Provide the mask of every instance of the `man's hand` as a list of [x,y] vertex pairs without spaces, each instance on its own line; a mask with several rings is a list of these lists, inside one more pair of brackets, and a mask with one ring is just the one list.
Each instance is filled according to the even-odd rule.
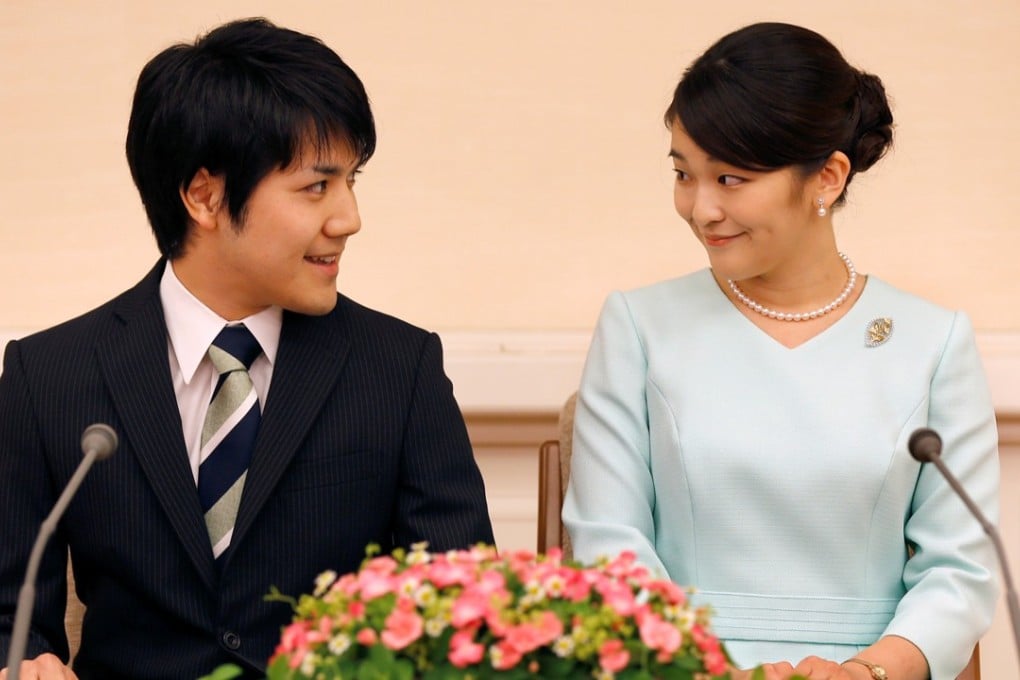
[[[19,680],[78,680],[76,674],[68,667],[56,655],[47,653],[28,661],[23,661],[20,667]],[[0,680],[8,680],[8,669],[4,668],[0,673]]]

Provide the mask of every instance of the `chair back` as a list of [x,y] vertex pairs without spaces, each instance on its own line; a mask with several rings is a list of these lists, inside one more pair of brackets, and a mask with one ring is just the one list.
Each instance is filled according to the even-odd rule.
[[537,551],[543,553],[552,547],[562,548],[565,559],[572,555],[570,539],[562,524],[561,511],[569,477],[574,417],[577,395],[575,391],[566,401],[560,411],[558,422],[558,438],[544,441],[539,448],[539,482],[538,505]]
[[69,660],[73,661],[80,646],[82,624],[85,611],[85,607],[76,594],[73,571],[69,558],[67,572],[67,600],[65,612],[65,629],[69,646]]

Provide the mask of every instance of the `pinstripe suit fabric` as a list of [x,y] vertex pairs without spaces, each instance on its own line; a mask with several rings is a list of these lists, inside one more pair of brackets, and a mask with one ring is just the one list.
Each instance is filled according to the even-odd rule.
[[328,568],[346,572],[357,567],[369,542],[387,549],[425,539],[437,551],[492,539],[482,482],[442,361],[439,337],[340,297],[336,310],[321,318],[285,313],[279,352],[228,555],[217,574],[185,447],[168,366],[166,332],[158,291],[161,261],[137,287],[82,317],[8,345],[0,378],[0,630],[0,658],[6,658],[18,589],[36,530],[80,459],[80,432],[92,422],[108,422],[121,436],[119,453],[93,469],[58,528],[41,565],[27,659],[48,651],[67,657],[63,625],[65,552],[70,546],[78,592],[88,609],[75,669],[81,679],[195,678],[223,662],[236,662],[258,678],[290,613],[287,605],[261,601],[272,585],[291,595],[309,590],[316,574]]

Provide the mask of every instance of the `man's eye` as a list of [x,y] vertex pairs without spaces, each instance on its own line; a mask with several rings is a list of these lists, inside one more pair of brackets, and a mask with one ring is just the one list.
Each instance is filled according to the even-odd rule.
[[690,176],[683,170],[678,168],[674,168],[674,172],[676,175],[678,181],[686,181]]
[[306,190],[312,193],[320,194],[326,192],[327,182],[328,181],[324,180],[323,181],[317,182],[309,186]]

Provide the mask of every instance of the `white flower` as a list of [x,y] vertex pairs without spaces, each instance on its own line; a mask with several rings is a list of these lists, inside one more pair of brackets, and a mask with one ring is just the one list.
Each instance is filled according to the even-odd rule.
[[398,587],[398,592],[403,595],[410,597],[416,592],[420,584],[420,580],[414,577],[410,577],[401,582]]
[[425,564],[430,562],[432,558],[431,554],[427,552],[427,542],[420,542],[411,545],[411,552],[407,554],[405,562],[410,565]]
[[327,646],[328,650],[333,654],[337,656],[341,656],[348,650],[351,645],[351,639],[348,635],[341,633],[334,636],[328,641]]
[[568,636],[561,636],[555,640],[552,646],[553,651],[559,658],[565,658],[571,655],[575,648],[575,643],[572,637]]
[[447,623],[441,618],[430,618],[425,621],[424,628],[427,635],[434,638],[440,636],[447,627]]
[[314,597],[320,597],[325,594],[328,588],[334,583],[338,576],[336,572],[331,570],[328,570],[318,575],[315,580]]
[[611,671],[606,670],[600,667],[598,667],[592,671],[592,677],[598,680],[614,680],[615,674]]
[[317,655],[310,653],[303,658],[299,669],[302,674],[310,677],[314,672],[319,659]]
[[421,585],[414,591],[413,596],[415,603],[420,607],[424,608],[434,603],[437,599],[437,595],[435,587],[428,583],[425,583]]
[[545,588],[549,595],[553,597],[560,597],[563,593],[565,585],[565,580],[559,574],[553,574],[545,581]]

